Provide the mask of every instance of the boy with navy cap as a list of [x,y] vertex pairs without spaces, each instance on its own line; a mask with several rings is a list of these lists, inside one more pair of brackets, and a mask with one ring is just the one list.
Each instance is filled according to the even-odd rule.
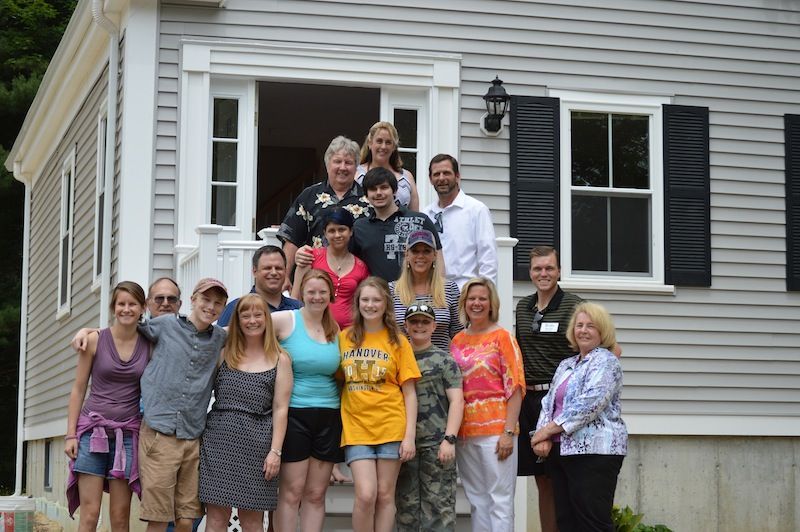
[[[402,464],[396,487],[396,523],[399,531],[438,530],[455,530],[455,503],[456,481],[455,449],[456,437],[461,421],[464,407],[461,372],[450,354],[432,345],[431,336],[436,327],[436,318],[433,307],[426,304],[413,304],[405,311],[405,326],[422,376],[416,383],[418,410],[416,434],[416,454],[413,459]],[[430,238],[425,230],[411,234],[417,238]]]

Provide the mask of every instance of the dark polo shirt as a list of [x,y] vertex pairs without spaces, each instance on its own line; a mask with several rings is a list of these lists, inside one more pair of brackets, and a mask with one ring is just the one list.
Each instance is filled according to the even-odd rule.
[[537,306],[538,295],[534,293],[521,299],[518,303],[516,311],[516,336],[522,352],[526,385],[550,383],[558,366],[562,360],[574,354],[566,338],[567,326],[575,307],[583,300],[578,296],[564,291],[559,287],[546,309],[539,309],[543,315],[538,332],[533,332],[532,327]]

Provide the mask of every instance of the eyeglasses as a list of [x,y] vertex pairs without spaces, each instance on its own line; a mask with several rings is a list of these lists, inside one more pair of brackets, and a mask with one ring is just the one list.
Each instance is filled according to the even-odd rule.
[[426,304],[415,304],[408,307],[406,311],[407,313],[416,312],[433,312],[433,308]]
[[541,323],[544,317],[542,313],[537,309],[533,317],[532,328],[532,333],[538,333],[540,329]]
[[177,296],[168,296],[158,295],[160,296],[155,296],[153,299],[156,303],[160,305],[164,303],[165,299],[168,303],[168,304],[173,305],[177,304],[177,303],[179,299]]
[[444,232],[443,223],[442,219],[443,211],[440,211],[434,214],[434,224],[437,231],[437,232],[442,233]]

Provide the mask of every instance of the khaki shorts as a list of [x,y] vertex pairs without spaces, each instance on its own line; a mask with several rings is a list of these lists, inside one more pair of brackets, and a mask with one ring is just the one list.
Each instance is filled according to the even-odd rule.
[[139,435],[138,464],[142,492],[140,510],[140,519],[144,521],[162,522],[166,523],[178,519],[191,519],[202,517],[202,508],[198,497],[199,475],[199,439],[183,440],[157,432],[142,422]]

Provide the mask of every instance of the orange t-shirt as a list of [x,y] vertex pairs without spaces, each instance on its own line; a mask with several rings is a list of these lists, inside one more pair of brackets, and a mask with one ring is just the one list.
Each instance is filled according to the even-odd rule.
[[501,328],[490,332],[481,334],[469,334],[465,331],[459,332],[451,341],[451,353],[462,371],[465,406],[463,419],[458,437],[469,437],[499,435],[503,433],[505,427],[507,401],[519,386],[524,397],[525,392],[524,369],[520,350],[516,340],[507,330]]
[[373,333],[366,333],[362,345],[356,348],[347,337],[347,330],[341,332],[339,338],[341,358],[340,369],[344,377],[344,384],[341,401],[342,434],[341,445],[373,445],[402,440],[405,435],[406,421],[406,411],[401,385],[409,379],[417,379],[421,377],[411,345],[404,335],[400,335],[398,345],[390,344],[388,330]]

